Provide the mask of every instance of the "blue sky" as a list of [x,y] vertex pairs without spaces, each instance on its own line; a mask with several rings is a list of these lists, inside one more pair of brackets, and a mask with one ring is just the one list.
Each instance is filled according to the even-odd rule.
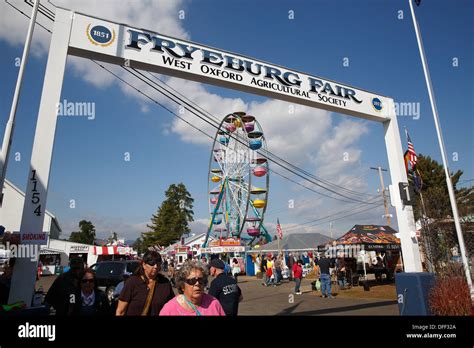
[[[99,7],[92,2],[64,1],[56,1],[65,7],[149,29],[238,53],[389,96],[402,103],[420,103],[420,116],[398,116],[403,143],[406,147],[403,126],[408,127],[416,152],[429,155],[440,161],[440,153],[411,17],[407,1],[240,1],[226,2],[210,0],[143,3],[103,1]],[[184,182],[195,200],[194,232],[202,232],[208,215],[207,172],[211,142],[193,136],[193,131],[162,109],[131,92],[96,66],[74,58],[68,62],[61,100],[95,103],[96,115],[94,121],[83,117],[59,117],[46,207],[58,217],[66,237],[83,217],[96,224],[98,236],[106,236],[113,230],[127,239],[135,239],[161,203],[166,189],[172,183]],[[377,173],[367,169],[371,166],[388,166],[381,125],[305,107],[294,119],[286,115],[287,104],[236,91],[171,78],[169,83],[220,118],[232,111],[232,105],[245,106],[262,121],[270,151],[316,175],[356,190],[376,194],[379,183]],[[463,179],[472,179],[474,175],[473,140],[474,87],[473,82],[474,29],[471,22],[474,14],[474,3],[467,1],[423,1],[416,11],[425,46],[451,170],[464,169]],[[24,190],[26,182],[50,36],[37,26],[20,101],[7,178]],[[328,235],[329,219],[319,225],[303,228],[296,225],[354,207],[316,195],[275,175],[271,179],[268,224],[272,231],[278,216],[284,231],[301,232],[317,231]],[[2,71],[0,89],[0,131],[2,135],[7,120],[18,71],[14,60],[21,55],[28,20],[3,3],[0,7],[0,64]],[[382,207],[334,222],[334,235],[340,235],[355,224],[384,224]],[[301,139],[299,131],[309,127],[314,131],[314,139]],[[340,162],[344,151],[352,156],[348,163]],[[289,199],[295,201],[295,209],[287,209]],[[178,19],[178,11],[184,11],[185,19]],[[16,152],[21,153],[21,161],[14,161]],[[343,66],[343,58],[349,58],[349,66]],[[70,199],[75,199],[75,209],[70,208]],[[124,161],[125,152],[130,153],[130,161]],[[458,66],[453,68],[453,58],[458,58]],[[189,120],[198,123],[191,115],[185,115]],[[289,11],[294,11],[294,19],[289,19]],[[280,169],[281,173],[301,181]],[[454,151],[459,159],[453,162]],[[386,185],[391,179],[385,175]]]

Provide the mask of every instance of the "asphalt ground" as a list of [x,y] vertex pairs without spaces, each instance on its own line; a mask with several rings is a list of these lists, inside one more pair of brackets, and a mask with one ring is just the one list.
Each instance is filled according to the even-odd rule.
[[[363,291],[363,287],[358,286],[348,290],[340,291],[337,286],[333,287],[334,298],[320,298],[321,293],[311,290],[311,283],[314,279],[303,279],[301,287],[302,295],[293,294],[295,282],[284,281],[281,285],[274,287],[264,287],[261,280],[254,277],[240,276],[238,282],[244,298],[239,307],[239,315],[253,316],[258,315],[357,315],[367,316],[386,315],[399,316],[394,284],[371,286],[371,291]],[[47,291],[56,277],[52,276],[43,276],[36,284],[36,288],[43,287],[44,291]]]

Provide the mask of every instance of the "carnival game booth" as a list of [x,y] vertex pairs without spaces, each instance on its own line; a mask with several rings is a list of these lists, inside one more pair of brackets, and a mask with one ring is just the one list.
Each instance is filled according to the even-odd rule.
[[241,272],[240,274],[244,274],[246,269],[246,263],[244,257],[246,251],[249,247],[242,244],[241,238],[228,237],[230,238],[222,238],[216,239],[210,242],[207,247],[200,249],[202,255],[206,254],[210,255],[209,260],[213,258],[218,257],[230,266],[234,258],[238,261]]
[[[328,250],[332,257],[343,257],[346,263],[349,267],[353,275],[350,280],[357,283],[360,276],[367,277],[367,273],[374,273],[380,270],[386,275],[388,279],[392,279],[395,272],[401,269],[401,250],[400,239],[396,237],[397,231],[389,226],[371,225],[354,225],[348,232],[336,240]],[[382,265],[380,265],[378,258],[382,260]]]

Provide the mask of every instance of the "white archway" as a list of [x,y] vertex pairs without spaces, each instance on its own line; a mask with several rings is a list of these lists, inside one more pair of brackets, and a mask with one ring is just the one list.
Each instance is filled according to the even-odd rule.
[[[379,122],[383,125],[391,178],[394,187],[407,182],[403,153],[393,99],[339,83],[240,55],[116,23],[64,9],[57,8],[40,104],[20,231],[20,235],[42,234],[42,230],[57,119],[57,108],[60,98],[67,56],[72,55],[155,72],[244,91]],[[403,203],[399,190],[391,189],[392,203],[396,210],[405,268],[406,272],[421,272],[422,268],[418,245],[415,235],[415,226],[412,207]],[[26,259],[18,259],[12,280],[9,304],[21,300],[30,305],[35,280],[36,262]]]

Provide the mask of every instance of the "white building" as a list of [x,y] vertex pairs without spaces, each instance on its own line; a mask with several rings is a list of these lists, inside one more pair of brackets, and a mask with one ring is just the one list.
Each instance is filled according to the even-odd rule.
[[[202,233],[197,235],[193,234],[182,241],[181,240],[175,243],[170,245],[160,252],[163,255],[174,255],[177,263],[180,264],[187,258],[189,252],[189,256],[192,253],[193,256],[200,256],[201,252],[201,246],[205,241],[206,237],[206,233]],[[209,243],[215,240],[215,238],[209,235]],[[188,249],[185,251],[184,249]]]
[[118,260],[136,256],[136,251],[134,251],[132,247],[112,245],[104,246],[97,246],[67,241],[64,240],[48,239],[48,244],[41,247],[40,255],[45,262],[43,262],[43,275],[54,274],[57,266],[67,267],[71,258],[80,258],[87,266],[91,266],[96,263],[105,260]]
[[[24,192],[7,180],[5,180],[3,193],[4,195],[2,207],[0,207],[0,225],[5,226],[5,231],[16,232],[20,232],[21,221],[25,196]],[[43,227],[43,232],[47,233],[49,238],[58,239],[61,232],[61,229],[55,216],[46,209]]]

